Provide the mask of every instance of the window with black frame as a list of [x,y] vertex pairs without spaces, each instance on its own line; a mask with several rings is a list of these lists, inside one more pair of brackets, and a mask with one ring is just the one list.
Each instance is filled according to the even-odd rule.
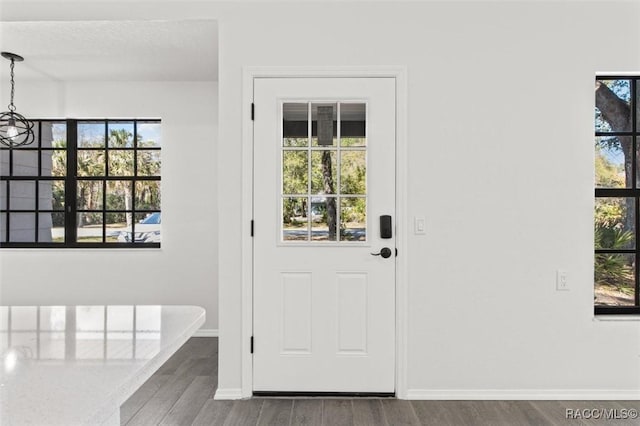
[[596,314],[640,314],[639,268],[638,257],[640,252],[638,247],[640,187],[639,160],[640,112],[639,108],[640,94],[639,90],[640,76],[602,76],[595,78],[595,161],[594,262],[594,301]]
[[0,146],[0,247],[160,247],[161,237],[161,123],[159,119],[101,119],[97,120],[34,120],[35,141],[31,144],[17,147]]

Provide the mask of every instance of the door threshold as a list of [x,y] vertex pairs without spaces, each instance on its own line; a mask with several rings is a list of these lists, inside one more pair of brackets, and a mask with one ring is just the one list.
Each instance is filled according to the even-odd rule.
[[395,392],[316,392],[301,392],[279,391],[254,391],[252,396],[257,397],[282,398],[317,398],[315,397],[324,398],[395,398]]

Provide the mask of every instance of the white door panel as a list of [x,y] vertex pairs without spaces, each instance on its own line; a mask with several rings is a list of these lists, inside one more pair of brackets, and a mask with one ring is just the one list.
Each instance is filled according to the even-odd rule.
[[254,80],[255,119],[254,124],[254,391],[311,392],[395,392],[395,255],[385,258],[371,254],[387,246],[395,253],[395,232],[391,239],[380,239],[379,215],[395,215],[395,80],[391,78],[258,78]]

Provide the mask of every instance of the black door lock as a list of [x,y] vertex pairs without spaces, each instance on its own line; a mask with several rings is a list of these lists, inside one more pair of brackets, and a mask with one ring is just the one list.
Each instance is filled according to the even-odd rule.
[[383,239],[388,239],[392,238],[392,217],[389,215],[381,215],[379,219],[380,221],[380,238]]

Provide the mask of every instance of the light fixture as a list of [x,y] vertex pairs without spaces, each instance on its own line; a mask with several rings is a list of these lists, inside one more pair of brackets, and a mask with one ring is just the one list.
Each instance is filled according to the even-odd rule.
[[14,66],[16,61],[21,62],[24,58],[16,54],[8,52],[0,52],[1,56],[11,61],[10,69],[11,85],[11,100],[8,106],[8,111],[0,113],[0,143],[10,147],[16,147],[32,143],[34,139],[33,123],[29,122],[25,117],[15,111],[14,98]]

